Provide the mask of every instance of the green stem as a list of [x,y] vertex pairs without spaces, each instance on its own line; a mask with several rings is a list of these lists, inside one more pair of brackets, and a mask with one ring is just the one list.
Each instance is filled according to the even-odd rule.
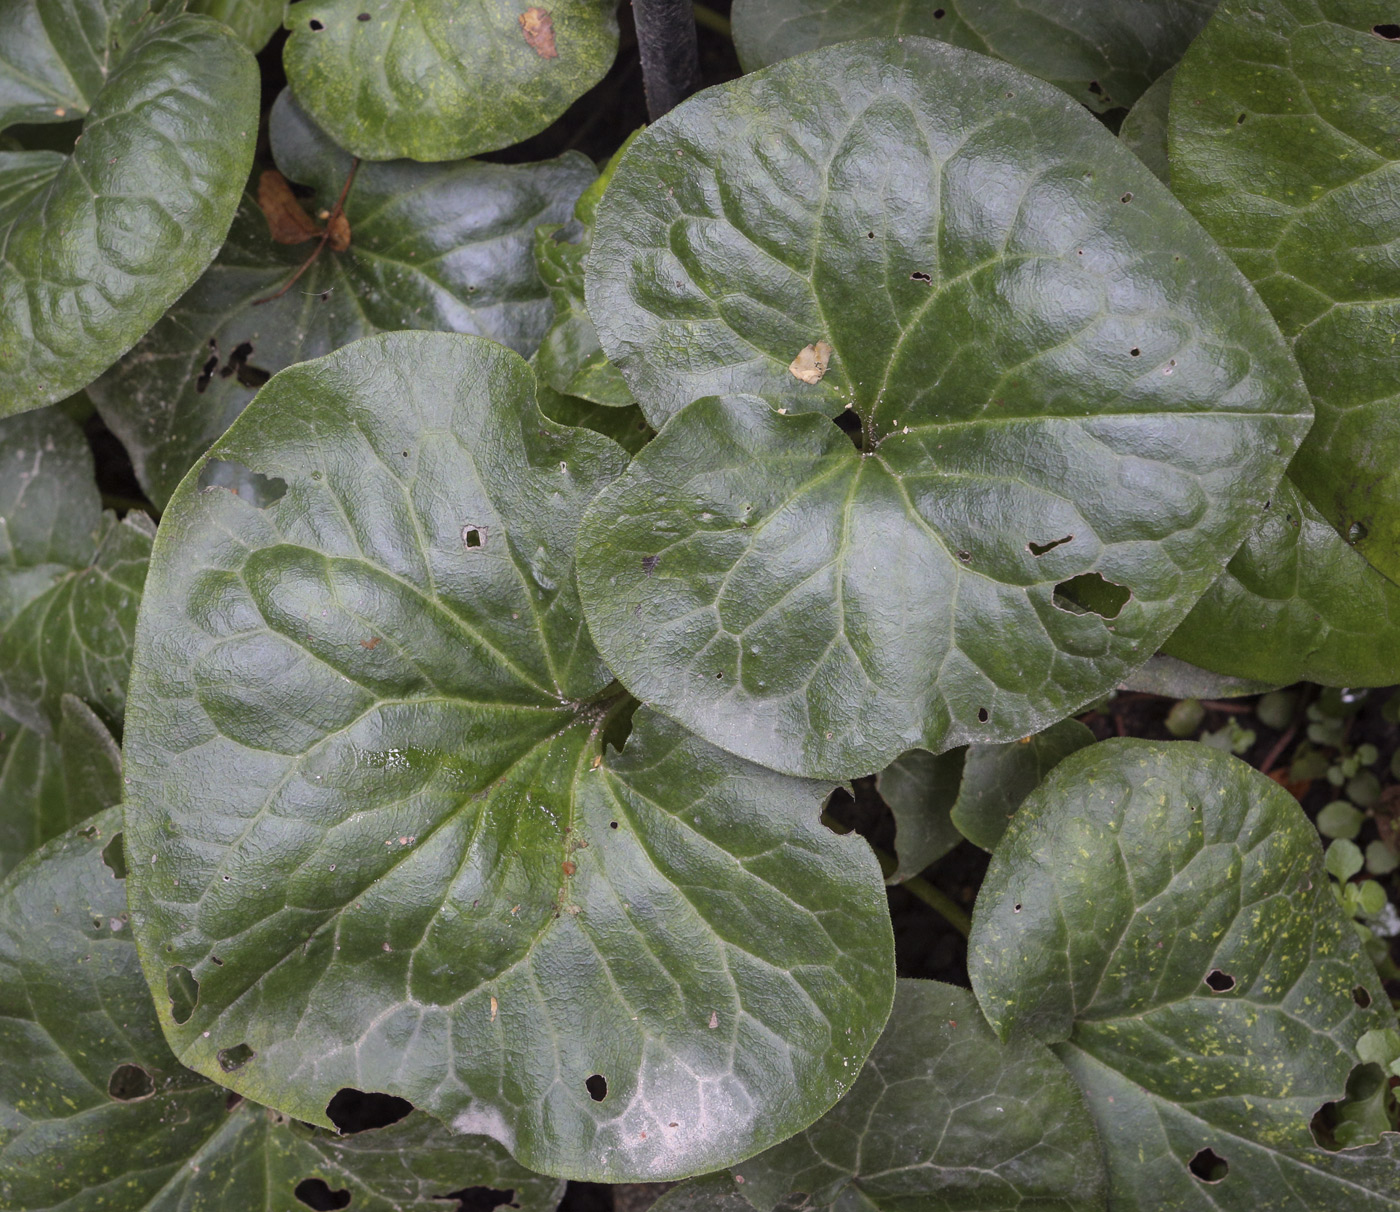
[[[947,895],[921,876],[915,876],[901,882],[901,886],[934,910],[966,939],[970,934],[971,923],[968,914]],[[886,878],[897,868],[898,862],[894,857],[871,843],[871,848],[878,860]],[[821,819],[823,824],[838,834],[844,835],[852,831],[846,825],[824,812]]]
[[695,20],[697,25],[710,30],[724,37],[732,37],[731,21],[721,14],[701,3],[695,3],[693,7]]

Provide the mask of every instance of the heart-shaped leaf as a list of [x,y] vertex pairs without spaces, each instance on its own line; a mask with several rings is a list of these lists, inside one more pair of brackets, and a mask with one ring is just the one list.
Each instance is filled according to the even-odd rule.
[[929,37],[998,57],[1069,92],[1080,103],[1098,113],[1133,104],[1155,79],[1176,63],[1205,23],[1218,0],[1138,0],[1126,6],[1117,0],[1042,0],[1031,6],[1011,0],[946,0],[912,3],[907,0],[734,0],[733,15],[734,40],[742,65],[750,71],[812,49],[852,39],[894,35]]
[[618,34],[615,0],[553,0],[545,6],[512,0],[304,0],[289,7],[284,62],[288,80],[299,101],[340,146],[369,160],[403,157],[431,161],[463,158],[514,144],[544,129],[605,74],[616,54]]
[[877,789],[896,820],[895,850],[897,865],[886,879],[891,883],[901,882],[915,876],[950,851],[963,839],[949,815],[958,796],[966,748],[957,748],[935,756],[923,750],[911,750],[886,767],[877,777]]
[[[1140,162],[1064,94],[1001,63],[933,41],[909,38],[848,44],[791,60],[693,98],[636,139],[603,199],[589,268],[588,303],[603,342],[653,423],[671,422],[592,508],[579,576],[594,640],[628,690],[716,744],[783,771],[844,778],[882,768],[903,750],[1013,740],[1047,726],[1113,686],[1170,633],[1236,547],[1309,421],[1296,369],[1266,311],[1231,265]],[[783,414],[841,412],[861,447],[823,417]],[[678,411],[694,396],[731,389],[765,396],[704,399]]]
[[1334,686],[1388,686],[1400,681],[1400,589],[1343,540],[1287,476],[1276,489],[1259,522],[1218,579],[1163,646],[1164,651],[1208,669],[1280,685],[1306,680]]
[[[0,1198],[7,1209],[94,1208],[125,1212],[181,1207],[215,1207],[231,1212],[288,1212],[296,1200],[314,1207],[353,1207],[371,1212],[432,1212],[460,1188],[506,1189],[504,1201],[533,1212],[548,1212],[557,1204],[563,1183],[523,1171],[493,1140],[457,1136],[421,1113],[388,1127],[344,1137],[306,1127],[236,1097],[178,1064],[162,1037],[133,944],[123,886],[121,811],[114,808],[44,847],[0,885]],[[236,1067],[239,1053],[224,1058]]]
[[850,1093],[808,1130],[733,1169],[739,1190],[761,1212],[769,1212],[792,1192],[807,1194],[806,1206],[816,1209],[976,1208],[981,1212],[1015,1212],[1028,1207],[1065,1212],[1088,1212],[1106,1207],[1107,1187],[1098,1137],[1079,1090],[1055,1056],[1043,1045],[1026,1037],[1004,1045],[988,1027],[969,991],[937,982],[900,980],[890,1021]]
[[1400,355],[1393,338],[1400,315],[1400,281],[1392,248],[1400,229],[1400,157],[1394,134],[1400,123],[1400,96],[1394,86],[1400,55],[1393,10],[1341,0],[1226,0],[1183,61],[1172,89],[1170,128],[1172,187],[1260,289],[1296,354],[1313,399],[1317,419],[1289,472],[1306,496],[1352,545],[1392,580],[1400,580]]
[[1052,1044],[1084,1091],[1106,1147],[1114,1209],[1274,1209],[1308,1212],[1323,1208],[1389,1209],[1400,1196],[1400,1135],[1388,1134],[1373,1146],[1334,1153],[1318,1148],[1308,1126],[1324,1102],[1342,1097],[1362,1034],[1394,1023],[1389,1002],[1329,888],[1315,829],[1289,793],[1242,762],[1206,746],[1115,739],[1068,756],[1024,803],[998,847],[977,899],[968,968],[980,1005],[1002,1038],[1028,1033]]
[[189,14],[150,15],[138,0],[76,0],[58,10],[44,0],[4,0],[0,19],[0,128],[21,121],[54,121],[85,116],[83,133],[72,153],[0,152],[0,243],[5,249],[6,272],[0,282],[0,416],[57,401],[83,387],[131,346],[206,268],[226,236],[250,162],[257,132],[257,76],[253,56],[226,28],[207,17]]
[[[287,293],[271,300],[316,245],[275,243],[256,200],[257,182],[251,182],[225,246],[208,271],[122,361],[92,386],[90,393],[109,426],[121,437],[152,500],[163,506],[184,474],[236,417],[272,373],[378,331],[423,327],[488,336],[528,356],[550,323],[551,305],[535,273],[531,250],[535,225],[563,219],[596,172],[585,156],[570,152],[553,161],[522,166],[472,162],[425,166],[407,161],[361,165],[345,201],[352,243],[340,253],[326,249]],[[316,191],[307,204],[311,215],[330,210],[344,187],[351,164],[284,91],[273,107],[269,123],[272,152],[283,175]]]
[[594,182],[580,196],[571,222],[538,227],[535,240],[535,256],[539,274],[549,289],[555,317],[540,346],[536,361],[537,374],[556,392],[604,405],[626,406],[634,403],[630,392],[620,374],[603,353],[585,302],[584,261],[591,248],[598,204],[622,156],[636,137],[636,132],[625,141]]
[[62,695],[72,693],[97,710],[111,727],[121,727],[135,622],[155,530],[146,515],[134,512],[122,520],[102,511],[94,482],[92,456],[76,424],[54,408],[0,420],[0,710],[27,726],[50,736],[60,723]]
[[520,357],[482,338],[400,332],[367,339],[276,376],[212,452],[274,486],[263,509],[187,477],[163,518],[138,639],[126,749],[132,916],[168,1037],[183,1062],[219,1079],[218,1053],[245,1044],[256,1055],[223,1081],[302,1120],[325,1123],[327,1102],[345,1085],[400,1095],[456,1127],[500,1138],[523,1163],[550,1173],[612,1179],[683,1175],[727,1164],[807,1126],[845,1090],[885,1022],[893,991],[893,946],[878,863],[861,840],[838,837],[818,823],[823,788],[748,765],[641,708],[621,754],[603,745],[624,731],[631,706],[590,644],[573,584],[573,550],[584,505],[625,466],[626,454],[603,436],[546,422],[533,403],[534,377]]
[[1094,743],[1094,735],[1085,724],[1069,718],[1040,733],[1002,745],[970,745],[967,750],[956,801],[951,811],[951,820],[963,836],[985,850],[995,850],[1009,822],[1026,798],[1065,757]]

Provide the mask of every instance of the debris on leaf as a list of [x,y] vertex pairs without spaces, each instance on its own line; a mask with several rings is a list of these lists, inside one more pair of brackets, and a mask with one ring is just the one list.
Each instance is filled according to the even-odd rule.
[[558,58],[552,21],[549,11],[539,7],[531,7],[519,16],[519,23],[527,43],[541,58],[550,59]]
[[321,237],[322,230],[303,208],[283,174],[273,169],[262,171],[258,187],[258,203],[268,223],[270,235],[275,242],[282,244],[295,244]]
[[819,341],[803,348],[794,359],[788,369],[793,376],[806,383],[815,385],[823,378],[827,370],[833,347],[825,341]]
[[342,211],[329,217],[329,229],[328,244],[333,252],[342,252],[348,249],[351,243],[351,232],[348,220]]

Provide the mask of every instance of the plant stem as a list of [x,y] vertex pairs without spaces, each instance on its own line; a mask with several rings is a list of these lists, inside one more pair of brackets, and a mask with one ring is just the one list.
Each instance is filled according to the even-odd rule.
[[699,76],[696,19],[691,0],[632,0],[649,117],[654,122],[672,109],[699,86]]
[[[971,924],[969,915],[947,895],[921,876],[915,876],[900,882],[901,886],[934,910],[965,938],[969,937]],[[866,839],[880,864],[883,873],[887,877],[897,868],[898,863],[894,856],[872,844]],[[852,829],[824,811],[821,818],[822,823],[835,832],[842,835],[848,834]]]
[[696,24],[724,37],[732,37],[731,23],[729,19],[704,4],[695,3],[693,7]]
[[325,228],[314,250],[284,285],[273,294],[254,300],[252,305],[257,306],[277,299],[285,295],[291,288],[319,257],[329,241],[335,219],[343,213],[344,204],[358,171],[360,164],[360,157],[353,157],[348,175],[336,203],[328,215]]

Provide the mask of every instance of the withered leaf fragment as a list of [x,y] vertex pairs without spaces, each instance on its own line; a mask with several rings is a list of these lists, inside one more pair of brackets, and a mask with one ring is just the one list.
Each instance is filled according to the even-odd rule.
[[274,168],[262,171],[258,186],[258,203],[267,221],[271,238],[279,244],[298,244],[321,236],[323,230],[304,210],[284,176]]
[[541,58],[550,59],[558,58],[551,15],[548,10],[536,6],[528,9],[520,15],[519,22],[527,43]]
[[789,366],[790,373],[803,382],[810,384],[816,384],[823,378],[827,370],[833,347],[825,341],[819,341],[803,348]]

